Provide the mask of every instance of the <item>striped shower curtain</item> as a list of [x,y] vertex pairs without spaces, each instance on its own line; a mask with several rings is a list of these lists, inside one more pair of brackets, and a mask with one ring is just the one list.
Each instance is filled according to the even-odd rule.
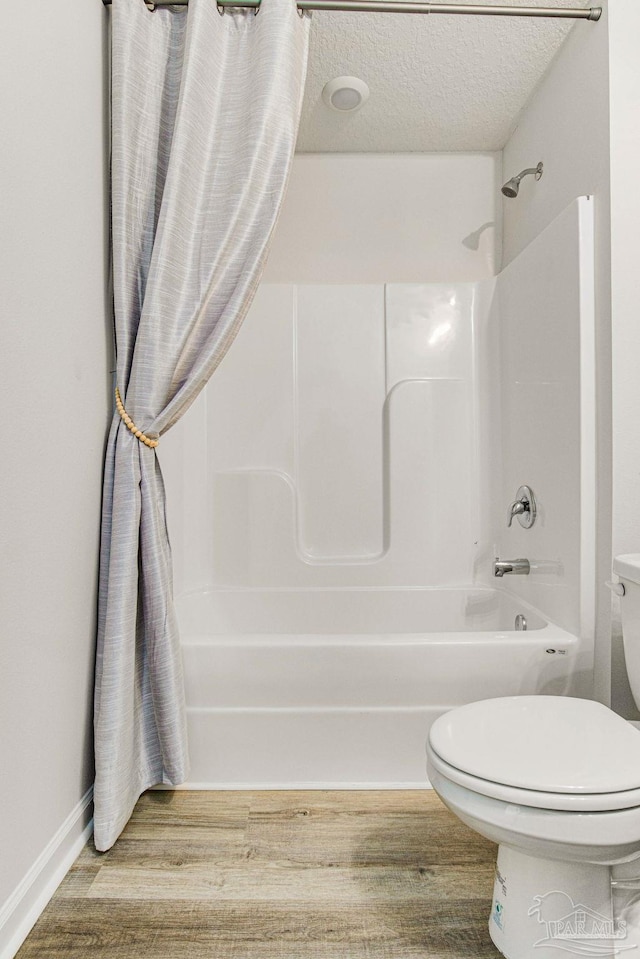
[[158,439],[185,413],[231,346],[255,294],[285,190],[294,151],[306,70],[309,21],[298,14],[294,0],[262,0],[260,11],[219,11],[214,0],[190,0],[189,6],[148,9],[142,0],[113,0],[112,224],[118,396],[107,449],[104,489],[95,703],[95,846],[106,851],[121,833],[141,792],[157,783],[178,784],[188,777],[184,698],[178,633],[172,598],[171,558],[166,526],[164,486],[155,451]]

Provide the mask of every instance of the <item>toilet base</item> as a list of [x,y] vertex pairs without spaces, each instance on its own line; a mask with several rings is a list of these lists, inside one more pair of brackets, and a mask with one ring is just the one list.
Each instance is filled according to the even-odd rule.
[[609,866],[578,862],[568,862],[535,858],[508,846],[499,845],[489,931],[494,944],[507,959],[556,959],[560,956],[615,956],[618,947],[622,952],[632,944],[626,941],[625,923],[614,922],[612,912],[611,871]]

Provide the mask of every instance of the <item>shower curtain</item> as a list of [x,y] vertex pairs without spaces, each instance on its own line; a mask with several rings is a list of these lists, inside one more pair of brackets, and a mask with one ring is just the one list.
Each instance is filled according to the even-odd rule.
[[142,0],[113,0],[112,123],[112,216],[118,395],[106,455],[103,509],[95,702],[95,846],[106,851],[121,833],[141,792],[156,783],[179,784],[188,774],[184,700],[178,632],[172,599],[171,559],[165,519],[165,493],[154,444],[187,410],[229,349],[256,291],[287,182],[296,139],[306,68],[309,20],[299,15],[294,0],[262,0],[260,11],[219,11],[214,0],[190,0],[189,7],[148,9]]

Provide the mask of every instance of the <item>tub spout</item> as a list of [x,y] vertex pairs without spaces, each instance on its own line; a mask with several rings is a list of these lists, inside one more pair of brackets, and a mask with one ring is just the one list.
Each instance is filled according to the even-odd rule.
[[494,563],[494,576],[501,578],[506,574],[521,575],[528,575],[530,572],[530,564],[528,560],[523,558],[507,561],[501,560],[496,556]]

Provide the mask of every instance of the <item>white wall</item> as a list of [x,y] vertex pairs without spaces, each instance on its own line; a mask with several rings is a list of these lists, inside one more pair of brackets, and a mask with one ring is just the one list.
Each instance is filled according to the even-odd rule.
[[501,249],[500,223],[496,216],[496,196],[501,180],[500,155],[495,153],[463,154],[417,154],[297,155],[264,277],[266,283],[391,283],[472,281],[493,275],[500,267],[497,253]]
[[610,297],[609,106],[608,76],[609,64],[607,2],[600,22],[578,22],[519,119],[518,124],[503,153],[504,179],[542,160],[545,165],[544,175],[538,183],[530,176],[523,181],[518,199],[503,199],[503,262],[508,263],[563,210],[579,195],[593,195],[595,207],[597,401],[598,405],[597,452],[598,471],[597,562],[596,696],[606,702],[609,698],[610,672],[611,602],[605,583],[610,576],[611,566],[611,332]]
[[[95,637],[96,584],[103,447],[108,416],[110,335],[106,299],[105,105],[104,90],[105,13],[101,0],[35,0],[10,6],[0,40],[0,125],[4,140],[0,156],[1,209],[0,260],[0,395],[2,403],[0,493],[2,552],[0,571],[0,770],[0,911],[66,820],[73,815],[92,780],[91,741],[92,677]],[[38,888],[38,880],[12,914],[0,913],[0,954]]]
[[[638,225],[640,221],[640,187],[638,181],[638,157],[640,153],[640,73],[638,66],[638,37],[640,33],[640,6],[636,0],[611,0],[609,16],[610,72],[611,200],[611,245],[613,453],[613,516],[612,527],[613,555],[630,552],[640,552],[640,440],[638,425],[640,414],[640,325],[639,321],[640,279],[638,248]],[[626,715],[631,715],[632,706],[624,672],[618,602],[614,608],[612,697],[614,706]]]

